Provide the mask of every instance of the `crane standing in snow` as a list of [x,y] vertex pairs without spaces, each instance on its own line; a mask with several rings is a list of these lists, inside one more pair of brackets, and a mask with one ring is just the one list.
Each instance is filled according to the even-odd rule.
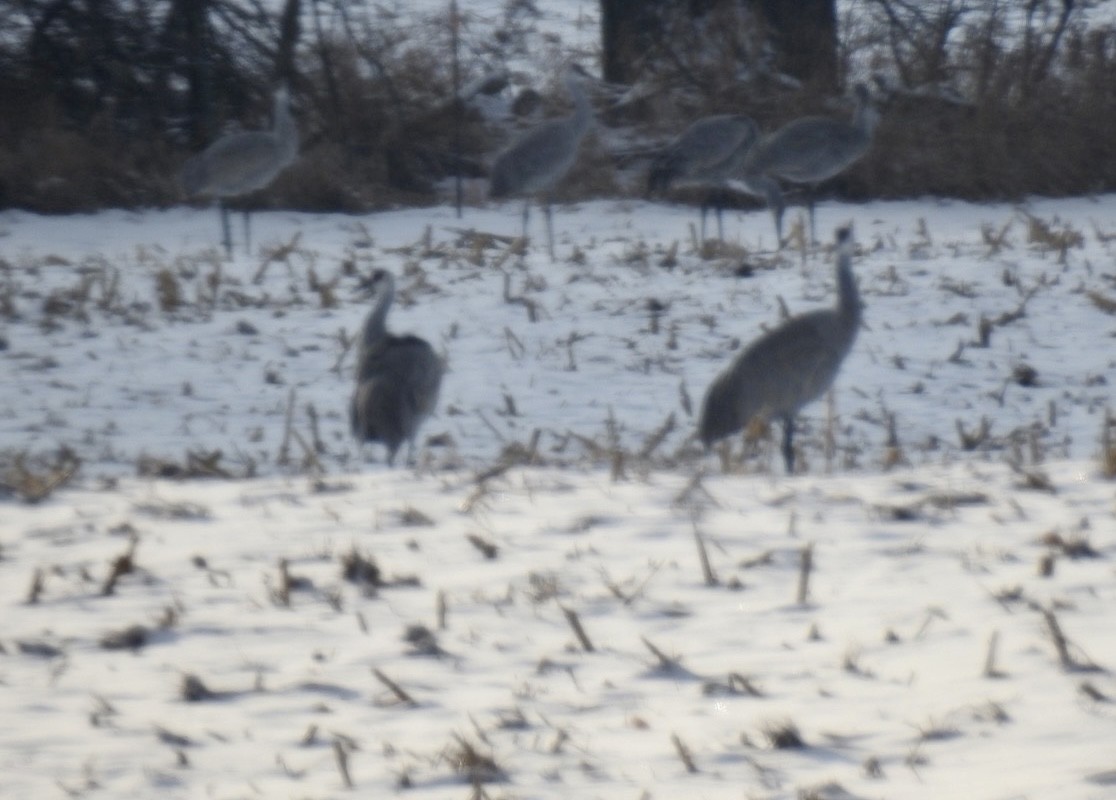
[[704,398],[698,429],[699,437],[707,449],[715,442],[745,428],[754,418],[781,419],[783,426],[782,452],[788,474],[794,474],[793,440],[795,419],[801,408],[824,394],[831,386],[856,337],[862,314],[860,297],[851,268],[852,238],[850,228],[841,228],[836,234],[836,272],[838,300],[835,308],[815,310],[792,318],[749,344],[711,384]]
[[815,116],[796,119],[764,137],[749,151],[738,174],[741,180],[765,196],[774,216],[778,241],[782,243],[782,220],[785,204],[777,179],[806,184],[811,240],[815,239],[814,214],[816,185],[842,172],[862,157],[869,149],[879,117],[866,84],[857,84],[855,89],[856,107],[851,122]]
[[576,108],[572,115],[546,121],[529,130],[499,154],[492,165],[489,195],[494,199],[515,196],[525,196],[522,237],[526,238],[531,196],[538,197],[546,220],[548,251],[552,261],[554,257],[552,225],[549,193],[574,164],[581,142],[589,128],[593,118],[591,106],[582,85],[583,75],[576,67],[567,67],[563,80]]
[[[223,241],[228,257],[232,257],[232,242],[227,208],[223,199],[247,194],[268,186],[279,173],[294,161],[298,152],[298,130],[290,111],[290,99],[287,87],[282,85],[274,94],[272,129],[268,130],[235,132],[224,135],[204,150],[186,161],[180,175],[180,184],[188,195],[205,195],[217,198],[222,223]],[[245,248],[249,248],[249,210],[244,210]]]
[[377,268],[366,285],[374,304],[364,324],[358,344],[356,385],[350,406],[350,423],[353,434],[360,441],[379,442],[386,445],[389,465],[393,465],[397,451],[405,441],[409,446],[409,457],[413,458],[415,438],[422,423],[433,411],[437,403],[444,367],[442,361],[427,341],[415,335],[393,335],[386,330],[386,317],[394,298],[395,286],[392,273]]
[[664,191],[675,183],[695,183],[709,186],[711,191],[702,201],[700,212],[701,240],[705,241],[705,221],[709,206],[713,206],[716,214],[719,238],[723,240],[722,215],[722,193],[727,182],[741,171],[746,155],[759,138],[759,128],[750,117],[740,114],[706,116],[696,121],[659,153],[653,161],[648,176],[648,192]]

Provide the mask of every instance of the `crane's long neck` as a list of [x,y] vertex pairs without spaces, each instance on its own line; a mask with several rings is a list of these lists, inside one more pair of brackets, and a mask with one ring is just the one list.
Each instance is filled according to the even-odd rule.
[[568,72],[565,78],[565,84],[574,102],[575,110],[572,120],[574,129],[582,134],[587,130],[593,118],[592,107],[580,81],[576,74]]
[[879,114],[865,89],[857,93],[857,102],[852,121],[854,126],[860,130],[867,137],[871,138],[879,121]]
[[846,242],[839,245],[837,252],[837,265],[836,269],[838,292],[838,310],[843,320],[847,322],[854,333],[859,324],[862,308],[860,297],[856,281],[851,268],[851,243]]
[[298,148],[298,132],[296,123],[291,113],[290,108],[289,94],[285,88],[276,93],[273,108],[273,127],[272,131],[285,157],[285,161],[289,162],[293,160],[297,154]]
[[374,345],[387,336],[386,325],[386,317],[394,298],[394,287],[388,283],[379,294],[376,304],[366,319],[361,338],[361,345],[366,348]]

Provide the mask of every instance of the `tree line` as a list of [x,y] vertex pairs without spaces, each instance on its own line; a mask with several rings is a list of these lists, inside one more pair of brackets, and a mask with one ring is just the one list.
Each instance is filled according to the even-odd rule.
[[[444,12],[416,22],[404,4],[366,0],[11,0],[0,5],[0,160],[0,206],[59,212],[114,206],[164,205],[182,200],[174,177],[183,159],[233,125],[266,126],[271,90],[281,80],[292,87],[304,145],[299,165],[277,183],[265,201],[294,208],[363,210],[387,204],[432,202],[438,183],[453,175],[482,176],[501,123],[479,113],[469,92],[511,92],[505,68],[512,57],[533,56],[517,37],[537,21],[544,0],[505,3],[483,27],[475,7],[447,0]],[[1110,191],[1116,188],[1116,139],[1101,134],[1116,124],[1116,33],[1110,25],[1089,24],[1084,3],[1071,0],[940,0],[934,4],[875,0],[841,8],[832,0],[599,0],[600,63],[603,79],[633,88],[634,101],[600,107],[602,124],[643,134],[649,147],[704,113],[751,113],[765,129],[806,113],[839,113],[829,102],[856,80],[876,79],[884,116],[872,154],[836,187],[849,197],[901,197],[928,193],[982,199]],[[533,113],[523,89],[512,109]],[[632,160],[617,159],[611,166],[622,172]]]

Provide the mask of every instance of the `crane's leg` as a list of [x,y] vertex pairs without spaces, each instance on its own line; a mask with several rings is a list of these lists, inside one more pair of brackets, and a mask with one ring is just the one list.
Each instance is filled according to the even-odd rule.
[[243,225],[245,244],[245,253],[250,255],[251,251],[250,240],[250,210],[244,208],[243,213]]
[[788,475],[794,475],[794,459],[793,438],[795,426],[794,425],[794,419],[791,415],[783,418],[783,435],[782,451]]
[[759,176],[749,176],[745,178],[745,182],[751,189],[760,194],[765,198],[768,206],[772,213],[776,229],[778,250],[783,247],[783,229],[782,222],[785,209],[785,201],[782,193],[776,181],[771,177],[764,175]]
[[807,199],[810,227],[811,246],[815,246],[818,244],[815,229],[815,186],[810,186],[807,190]]
[[552,225],[552,217],[550,204],[548,199],[543,201],[543,209],[546,226],[548,254],[552,263],[555,259]]
[[530,199],[525,200],[522,218],[522,228],[521,235],[524,240],[527,240],[529,217]]
[[701,241],[704,245],[706,238],[706,225],[705,221],[708,210],[712,207],[716,217],[718,232],[718,239],[723,242],[723,225],[722,221],[723,201],[723,195],[721,189],[712,189],[704,195],[700,208],[701,218],[701,223],[700,227],[701,235]]
[[222,228],[222,242],[225,248],[227,257],[230,261],[232,258],[232,246],[231,233],[228,210],[223,200],[218,198],[218,207]]

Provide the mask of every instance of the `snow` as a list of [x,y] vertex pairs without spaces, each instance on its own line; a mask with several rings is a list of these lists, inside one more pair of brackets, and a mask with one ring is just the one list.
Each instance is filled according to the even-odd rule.
[[[479,778],[489,797],[1029,797],[1102,798],[1110,771],[1116,644],[1116,489],[1099,475],[1099,438],[1112,375],[1115,321],[1088,298],[1115,294],[1109,232],[1116,196],[1007,206],[932,201],[820,206],[819,230],[853,221],[867,322],[834,390],[835,454],[825,457],[826,402],[806,409],[800,446],[807,474],[785,477],[771,441],[727,474],[694,446],[679,386],[694,404],[736,347],[779,319],[779,297],[795,312],[834,302],[831,254],[770,253],[772,220],[765,210],[727,216],[728,254],[704,259],[691,245],[692,208],[603,200],[557,209],[558,262],[533,246],[520,265],[503,242],[484,250],[460,229],[514,236],[519,206],[415,209],[360,217],[275,213],[254,215],[261,252],[295,241],[285,262],[242,253],[221,264],[213,211],[187,210],[49,218],[3,213],[5,381],[0,386],[3,450],[36,454],[67,445],[84,460],[79,480],[35,506],[7,501],[1,525],[0,783],[4,796],[339,797],[346,793],[336,754],[343,751],[355,791],[367,796],[464,797],[474,791],[461,769],[463,742],[500,768]],[[365,314],[355,285],[375,265],[400,275],[400,302],[388,322],[430,338],[450,363],[439,412],[423,433],[453,444],[421,446],[416,468],[388,470],[372,447],[362,455],[346,436],[351,364],[337,331],[353,334]],[[142,455],[175,462],[219,448],[222,468],[257,479],[179,482],[135,476]],[[324,450],[308,465],[296,443],[286,464],[279,457],[292,390],[292,429],[312,442],[311,404]],[[539,465],[481,477],[513,442],[526,448],[536,428]],[[1028,215],[1082,238],[1062,254],[1028,239]],[[344,579],[341,559],[356,552],[376,561],[385,585],[369,588]],[[103,637],[142,624],[147,638],[136,650],[104,648]],[[156,274],[177,275],[183,305],[160,309]],[[993,328],[987,347],[977,347],[979,319],[1016,311],[1027,296],[1023,315]],[[102,597],[112,564],[135,537],[134,566]],[[434,634],[434,654],[418,655],[403,634],[417,624]],[[983,416],[992,426],[986,442],[963,450],[955,423],[975,432]],[[679,422],[650,458],[637,454],[671,413]],[[791,723],[804,746],[777,749],[767,731]],[[813,544],[806,602],[797,602],[801,551]],[[336,306],[324,309],[309,272],[335,285]],[[889,460],[884,412],[894,414],[901,452]],[[716,585],[703,579],[694,532],[705,542]],[[398,684],[418,705],[401,704],[371,670]],[[579,618],[594,652],[584,652],[563,608]],[[184,700],[187,674],[216,696]],[[1047,621],[1052,618],[1069,642],[1063,664]],[[503,299],[503,278],[538,311]],[[90,275],[88,298],[57,302]],[[1031,387],[1011,378],[1022,362],[1036,370]],[[627,453],[618,477],[610,469],[613,449]],[[676,736],[698,772],[688,772],[671,737]],[[981,230],[1008,232],[997,249]],[[666,306],[653,328],[648,300]],[[280,561],[295,581],[284,594]],[[490,559],[468,537],[497,548]]]
[[[871,476],[707,477],[701,503],[677,502],[689,478],[672,472],[614,484],[596,470],[516,470],[478,492],[469,475],[368,471],[316,492],[301,478],[184,485],[126,479],[113,492],[72,490],[40,509],[10,508],[3,572],[6,652],[2,660],[3,778],[7,796],[54,796],[56,783],[83,796],[144,797],[344,796],[332,742],[351,743],[350,778],[363,796],[463,797],[471,790],[453,766],[459,737],[494,759],[507,778],[485,789],[493,797],[783,797],[831,783],[858,797],[1101,797],[1105,791],[1087,778],[1112,768],[1110,701],[1091,700],[1079,686],[1113,696],[1111,674],[1061,669],[1038,608],[1053,608],[1080,664],[1110,665],[1115,652],[1111,484],[1096,481],[1090,464],[1061,462],[1048,467],[1058,493],[1020,491],[1007,467],[972,463]],[[375,557],[386,577],[417,576],[422,585],[381,588],[370,596],[341,578],[339,558],[354,548]],[[1083,519],[1099,558],[1059,559],[1053,577],[1039,578],[1035,563],[1051,549],[1039,539],[1054,527],[1070,538]],[[135,572],[122,578],[111,597],[98,596],[107,563],[128,548],[125,527],[139,536]],[[135,652],[101,649],[100,637],[135,623],[151,629],[149,644]],[[418,623],[433,631],[441,655],[415,655],[402,633]],[[813,542],[815,567],[806,603],[796,603],[799,551]],[[695,524],[707,543],[718,586],[703,585],[692,533]],[[790,721],[805,746],[775,750],[763,731]],[[281,558],[302,583],[285,605],[275,597]],[[188,673],[219,696],[186,703],[179,688]],[[31,566],[48,571],[38,604],[24,602]],[[18,653],[15,642],[51,643],[64,653],[51,659]],[[561,608],[577,613],[595,650],[582,652]],[[403,705],[373,676],[373,668],[398,684],[418,705]],[[924,502],[920,519],[899,521],[883,509]],[[672,745],[673,734],[687,747],[699,772],[687,774]],[[991,634],[998,634],[994,679],[982,675]],[[491,561],[467,543],[471,533],[499,547]],[[419,510],[431,524],[409,527],[400,512]],[[436,628],[437,594],[445,596],[445,630]],[[170,607],[177,621],[164,631],[154,624]],[[200,505],[201,518],[175,517],[188,504]],[[681,663],[663,667],[649,646]],[[883,775],[866,776],[871,761]]]

